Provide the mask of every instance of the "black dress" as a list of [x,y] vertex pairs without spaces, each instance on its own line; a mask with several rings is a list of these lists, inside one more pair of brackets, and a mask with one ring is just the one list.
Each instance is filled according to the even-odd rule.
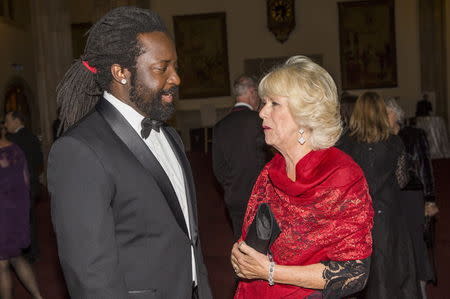
[[410,127],[404,127],[399,131],[399,135],[404,143],[406,151],[406,156],[408,160],[409,180],[402,193],[403,209],[411,236],[413,241],[417,271],[417,278],[422,281],[431,281],[435,280],[434,270],[429,258],[426,244],[424,238],[425,216],[425,201],[430,202],[434,202],[434,183],[428,143],[425,131],[421,129]]
[[401,192],[400,185],[407,182],[399,182],[398,178],[405,177],[399,175],[404,169],[404,146],[399,136],[390,136],[386,141],[375,143],[360,143],[354,138],[345,134],[337,146],[352,157],[362,168],[368,183],[374,210],[374,226],[372,231],[373,239],[373,251],[371,261],[371,267],[367,285],[360,297],[377,299],[388,298],[421,298],[420,289],[416,275],[413,245],[406,226],[405,219],[402,215],[400,196]]
[[0,147],[0,260],[6,260],[21,255],[21,250],[27,247],[30,243],[29,210],[30,204],[28,178],[28,174],[25,157],[23,152],[16,144],[4,147]]

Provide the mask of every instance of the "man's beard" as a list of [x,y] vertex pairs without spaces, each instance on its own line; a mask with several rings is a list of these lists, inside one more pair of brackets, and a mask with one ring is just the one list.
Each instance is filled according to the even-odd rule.
[[130,101],[135,104],[138,109],[148,117],[155,120],[161,121],[165,121],[169,119],[174,114],[175,110],[174,102],[166,102],[162,100],[162,95],[171,95],[174,100],[178,93],[178,86],[175,86],[169,89],[156,91],[150,89],[135,81],[130,91]]

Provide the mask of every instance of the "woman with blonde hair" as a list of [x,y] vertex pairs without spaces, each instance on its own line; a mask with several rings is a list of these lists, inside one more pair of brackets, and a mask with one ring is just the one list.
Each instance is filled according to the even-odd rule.
[[419,287],[415,278],[415,265],[412,244],[401,210],[400,199],[401,189],[408,182],[404,146],[399,137],[391,134],[389,119],[385,103],[382,97],[374,92],[364,92],[357,100],[350,121],[348,133],[342,138],[339,148],[350,155],[363,170],[367,180],[375,214],[372,233],[373,241],[373,252],[371,260],[371,267],[368,282],[363,294],[363,298],[420,298]]
[[[365,284],[369,270],[372,247],[371,232],[373,212],[366,182],[361,169],[350,157],[333,146],[342,132],[336,86],[328,72],[305,56],[295,56],[265,76],[260,83],[258,91],[264,105],[260,112],[266,143],[274,147],[278,152],[264,168],[258,177],[249,200],[240,240],[233,245],[231,263],[240,281],[234,298],[341,298],[361,290]],[[250,247],[255,225],[262,229],[265,225],[258,222],[261,209],[268,206],[281,232],[271,238],[266,252]],[[265,240],[260,230],[256,235]]]

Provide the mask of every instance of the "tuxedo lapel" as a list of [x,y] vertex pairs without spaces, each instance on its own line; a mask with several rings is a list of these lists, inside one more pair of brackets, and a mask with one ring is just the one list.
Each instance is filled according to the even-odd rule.
[[145,143],[129,124],[119,111],[117,111],[106,99],[101,99],[96,106],[96,109],[109,125],[115,133],[143,166],[153,177],[162,191],[173,214],[177,222],[187,236],[188,232],[184,217],[175,192],[171,183],[166,173],[154,155]]
[[189,216],[191,238],[196,245],[198,239],[197,216],[197,211],[194,205],[195,197],[194,183],[192,174],[189,162],[181,146],[176,142],[173,130],[168,129],[164,128],[163,130],[175,155],[177,159],[180,164],[183,171],[184,181],[186,192],[186,197],[188,202]]

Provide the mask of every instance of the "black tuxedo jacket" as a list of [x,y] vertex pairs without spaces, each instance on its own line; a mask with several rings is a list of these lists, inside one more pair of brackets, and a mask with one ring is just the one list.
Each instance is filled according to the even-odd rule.
[[39,187],[39,174],[41,173],[43,166],[43,156],[40,142],[36,136],[27,128],[21,128],[18,132],[7,135],[7,138],[12,142],[16,144],[21,148],[25,155],[27,162],[28,169],[30,176],[30,182],[33,194],[36,195]]
[[235,239],[240,238],[243,218],[246,210],[248,200],[257,177],[267,161],[267,154],[262,127],[262,122],[257,113],[244,106],[237,106],[224,118],[215,125],[213,129],[213,144],[212,149],[214,174],[224,190],[224,198],[232,222]]
[[[155,157],[144,142],[123,117],[110,103],[102,99],[91,113],[55,142],[50,153],[48,167],[48,184],[52,199],[52,218],[57,238],[59,256],[71,298],[96,299],[152,298],[192,298],[191,243],[194,248],[198,278],[198,289],[200,298],[211,298],[206,269],[203,261],[198,234],[196,198],[191,170],[180,139],[173,128],[162,128],[184,172],[190,220],[186,225],[177,197],[168,177]],[[188,236],[187,225],[190,226],[192,238]]]

